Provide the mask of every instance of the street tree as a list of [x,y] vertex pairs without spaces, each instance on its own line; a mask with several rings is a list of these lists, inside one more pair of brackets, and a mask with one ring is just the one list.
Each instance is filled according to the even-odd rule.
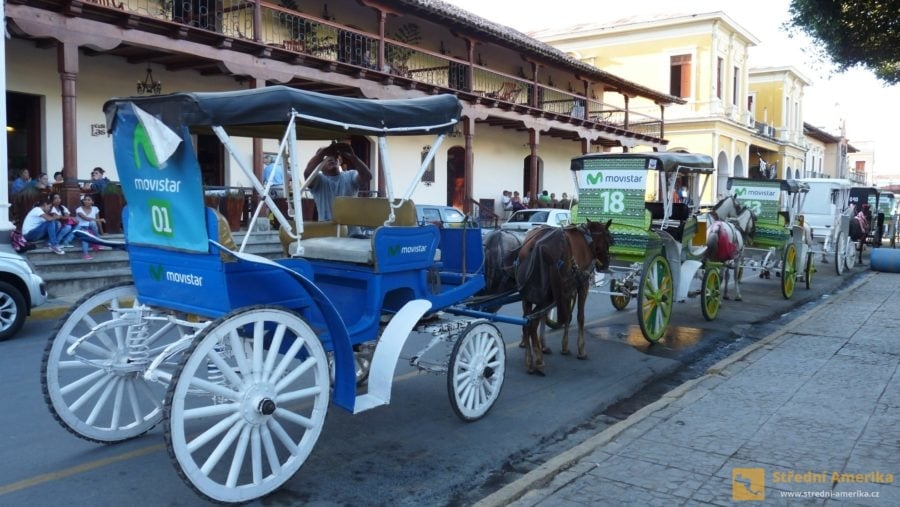
[[840,72],[859,66],[868,68],[881,80],[887,84],[892,85],[900,83],[900,0],[791,0],[789,11],[790,17],[784,26],[790,34],[805,33],[816,42],[815,50],[823,61],[832,61]]

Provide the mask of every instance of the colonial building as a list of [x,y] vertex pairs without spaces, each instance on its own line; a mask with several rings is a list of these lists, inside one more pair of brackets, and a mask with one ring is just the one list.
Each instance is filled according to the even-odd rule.
[[804,122],[803,127],[807,145],[805,168],[805,177],[843,178],[852,179],[849,154],[859,151],[853,147],[843,135],[834,135]]
[[[455,204],[469,210],[473,198],[499,199],[502,190],[573,192],[569,158],[588,151],[666,148],[663,107],[686,103],[682,96],[631,81],[586,63],[516,31],[436,0],[330,0],[324,3],[301,0],[11,0],[5,3],[9,38],[6,42],[9,170],[25,167],[33,173],[64,171],[69,202],[78,193],[74,181],[87,178],[93,166],[102,166],[116,180],[111,144],[105,132],[102,104],[111,97],[185,91],[222,91],[282,84],[335,95],[377,98],[402,98],[444,93],[456,94],[463,103],[463,122],[436,158],[435,169],[413,197],[418,202]],[[194,141],[207,185],[246,186],[213,136],[197,135]],[[404,138],[390,146],[396,182],[412,176],[430,139]],[[348,139],[376,174],[371,190],[383,189],[384,179],[378,175],[378,147],[372,138]],[[247,139],[246,144],[258,175],[264,153],[275,150],[275,142]],[[306,157],[313,156],[316,144],[302,145]]]
[[773,177],[796,177],[802,170],[804,162],[802,111],[803,88],[810,83],[791,68],[751,69],[748,50],[760,41],[722,11],[704,14],[639,16],[602,23],[590,23],[531,33],[534,37],[553,45],[573,57],[602,69],[665,91],[684,100],[684,104],[674,104],[665,110],[667,149],[711,154],[716,162],[717,182],[704,198],[707,202],[724,193],[728,176]]

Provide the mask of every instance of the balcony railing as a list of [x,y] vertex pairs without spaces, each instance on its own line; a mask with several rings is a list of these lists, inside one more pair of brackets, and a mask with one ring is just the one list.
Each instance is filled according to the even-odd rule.
[[573,93],[500,72],[388,38],[382,39],[376,35],[292,10],[272,3],[260,2],[260,22],[254,23],[255,2],[247,0],[122,0],[118,2],[85,0],[112,9],[121,10],[214,32],[238,39],[251,40],[276,48],[324,60],[342,63],[453,91],[469,93],[487,102],[511,107],[524,106],[530,114],[550,114],[625,130],[659,138],[662,131],[662,120],[616,107]]

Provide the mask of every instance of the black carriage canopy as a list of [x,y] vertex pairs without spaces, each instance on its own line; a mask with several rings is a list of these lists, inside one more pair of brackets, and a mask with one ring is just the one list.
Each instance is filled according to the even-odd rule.
[[729,177],[727,183],[727,189],[731,189],[734,184],[747,185],[752,185],[755,183],[771,181],[770,182],[778,182],[781,190],[789,193],[808,192],[810,188],[808,183],[799,181],[792,179],[759,179],[739,177]]
[[608,169],[654,169],[666,172],[672,172],[677,169],[682,172],[709,174],[715,170],[712,159],[709,155],[674,152],[649,152],[647,153],[600,153],[588,154],[572,159],[570,167],[571,171]]
[[132,103],[160,120],[174,130],[186,125],[194,132],[209,132],[213,126],[223,126],[231,136],[269,138],[281,138],[292,111],[298,112],[298,139],[332,139],[337,131],[344,135],[416,135],[449,133],[458,121],[461,111],[459,100],[453,95],[440,95],[417,98],[393,100],[380,100],[335,96],[282,86],[273,86],[264,88],[223,92],[188,92],[148,97],[113,98],[104,104],[108,133],[113,131],[117,109]]

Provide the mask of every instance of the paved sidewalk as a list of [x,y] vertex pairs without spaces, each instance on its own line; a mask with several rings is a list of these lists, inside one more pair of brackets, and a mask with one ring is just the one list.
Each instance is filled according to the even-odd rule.
[[777,332],[713,366],[706,375],[680,387],[626,419],[555,458],[475,504],[482,507],[501,505],[525,506],[778,505],[900,505],[900,274],[870,273],[842,293],[802,315]]

